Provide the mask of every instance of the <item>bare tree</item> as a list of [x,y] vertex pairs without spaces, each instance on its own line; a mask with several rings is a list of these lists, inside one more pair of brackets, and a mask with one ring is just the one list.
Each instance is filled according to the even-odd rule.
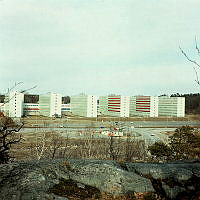
[[24,123],[18,124],[17,124],[10,118],[3,115],[3,113],[1,113],[0,128],[0,164],[4,163],[8,163],[13,157],[10,154],[10,150],[11,146],[20,142],[22,138],[20,133],[19,132],[22,127],[23,127]]
[[[51,143],[47,146],[49,146],[47,150],[50,155],[48,156],[53,159],[53,158],[58,157],[64,157],[63,153],[64,153],[63,151],[62,153],[63,147],[65,152],[67,147],[66,144],[67,144],[63,138],[57,134],[53,134],[49,142]],[[57,154],[58,152],[58,156]]]
[[36,134],[36,141],[34,145],[34,147],[36,155],[37,160],[40,160],[43,156],[44,155],[47,148],[47,138],[46,140],[47,135],[44,131],[41,136],[38,136],[38,134]]
[[[200,69],[200,63],[193,59],[189,57],[187,53],[179,46],[179,48],[181,52],[184,56],[189,62],[193,63],[193,67],[195,74],[195,80],[199,86],[200,84],[200,82],[197,70]],[[200,56],[200,49],[199,49],[196,37],[195,38],[195,49],[197,53],[198,56]]]

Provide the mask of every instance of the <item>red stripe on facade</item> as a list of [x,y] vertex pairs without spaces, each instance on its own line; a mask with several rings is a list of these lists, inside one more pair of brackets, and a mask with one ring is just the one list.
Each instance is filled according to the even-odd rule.
[[146,107],[146,106],[150,107],[150,104],[136,104],[136,106],[142,107]]
[[114,112],[119,112],[121,111],[113,110],[109,110],[107,111]]
[[150,113],[150,111],[140,110],[135,110],[138,112],[146,112]]
[[150,108],[150,106],[136,106],[136,108]]
[[148,108],[144,107],[136,107],[136,109],[143,109],[150,110],[150,108],[146,107]]
[[115,107],[109,106],[108,109],[111,109],[109,108],[114,109],[120,109],[120,107]]
[[150,104],[150,102],[136,102],[136,106],[138,104]]
[[108,99],[108,101],[120,101],[120,99],[118,100],[117,98],[116,100],[112,99]]

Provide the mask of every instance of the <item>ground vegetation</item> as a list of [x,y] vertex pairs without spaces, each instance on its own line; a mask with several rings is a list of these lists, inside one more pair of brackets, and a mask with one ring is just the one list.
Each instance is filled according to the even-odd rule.
[[5,117],[3,113],[0,113],[0,164],[5,163],[7,163],[13,159],[14,159],[13,155],[11,155],[11,148],[22,140],[22,137],[19,131],[23,127],[23,123],[17,123],[15,122],[10,118],[6,116]]
[[184,126],[176,129],[173,135],[169,137],[169,141],[168,144],[161,142],[157,142],[154,144],[148,147],[148,149],[152,155],[152,159],[156,160],[157,161],[167,161],[178,160],[189,159],[200,158],[200,134],[199,130],[188,126]]

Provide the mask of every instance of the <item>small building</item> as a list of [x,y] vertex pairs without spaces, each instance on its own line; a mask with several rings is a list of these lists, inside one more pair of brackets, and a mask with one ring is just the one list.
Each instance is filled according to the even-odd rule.
[[72,114],[80,116],[89,117],[97,117],[97,96],[83,94],[79,94],[81,95],[71,96],[71,110]]
[[40,95],[39,98],[40,115],[50,117],[61,117],[61,106],[62,98],[61,94],[54,93],[50,92],[50,93]]

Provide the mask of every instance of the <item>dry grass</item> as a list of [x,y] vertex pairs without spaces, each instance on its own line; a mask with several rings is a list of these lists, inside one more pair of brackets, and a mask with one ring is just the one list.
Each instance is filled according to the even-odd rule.
[[144,141],[132,140],[125,139],[121,138],[113,138],[111,141],[111,138],[104,139],[104,138],[95,139],[91,133],[85,135],[84,139],[67,138],[60,135],[54,132],[39,132],[35,133],[23,133],[23,139],[19,144],[13,145],[11,150],[12,156],[16,158],[16,160],[28,160],[39,159],[58,158],[62,158],[87,159],[93,159],[108,160],[113,159],[117,161],[130,161],[143,160],[146,155],[145,146]]

